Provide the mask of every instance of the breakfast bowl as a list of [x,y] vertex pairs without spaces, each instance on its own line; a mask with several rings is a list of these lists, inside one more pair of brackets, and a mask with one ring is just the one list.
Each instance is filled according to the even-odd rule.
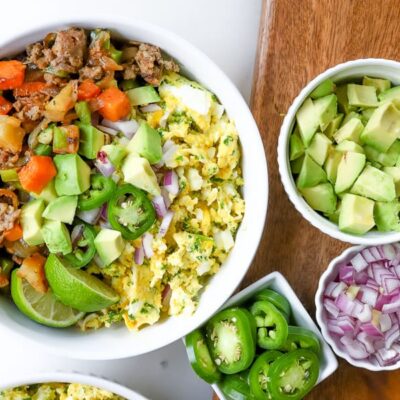
[[[82,385],[93,387],[93,391],[98,390],[106,391],[108,396],[111,394],[118,396],[123,399],[132,400],[145,400],[145,397],[142,396],[134,391],[114,382],[92,375],[85,375],[78,373],[51,372],[47,373],[37,373],[16,378],[1,382],[0,391],[0,396],[3,390],[8,391],[21,387],[43,385],[55,383],[58,384],[74,384],[74,387],[69,394],[77,396],[70,398],[80,399],[82,395]],[[90,398],[110,398],[110,397],[94,397],[97,393],[92,393],[93,397]]]
[[337,257],[332,260],[326,270],[321,276],[315,297],[316,311],[316,318],[324,338],[336,354],[354,366],[373,371],[395,370],[400,367],[399,346],[398,339],[400,335],[397,314],[398,306],[397,302],[400,283],[397,272],[399,272],[399,243],[371,246],[354,246],[347,249]]
[[[223,106],[218,108],[218,113],[226,113],[234,122],[239,136],[241,152],[240,169],[243,175],[243,186],[241,191],[244,201],[244,217],[236,234],[235,243],[219,272],[212,276],[201,291],[197,309],[184,315],[162,318],[155,324],[135,332],[130,332],[121,324],[115,324],[108,328],[80,331],[76,328],[56,329],[36,324],[17,311],[15,306],[6,296],[0,296],[0,324],[13,335],[17,334],[42,346],[48,351],[69,357],[84,359],[116,359],[143,354],[162,347],[182,337],[209,318],[229,297],[242,280],[250,265],[258,246],[263,231],[267,207],[268,191],[268,182],[266,161],[262,142],[255,122],[245,102],[235,87],[213,62],[187,42],[174,34],[147,23],[118,17],[88,19],[62,20],[56,24],[41,25],[30,29],[12,38],[3,38],[0,57],[16,55],[28,45],[42,39],[47,33],[61,30],[71,26],[89,29],[104,27],[110,30],[113,37],[134,40],[153,44],[159,47],[179,64],[183,75],[198,82],[210,91],[206,96],[212,101],[219,100]],[[142,244],[138,252],[138,260],[149,256],[148,244]],[[63,291],[70,304],[77,302],[76,293],[70,293],[65,285]],[[61,266],[54,255],[53,271],[56,276]],[[49,279],[51,288],[55,291],[61,288]],[[102,299],[110,300],[114,297],[103,292]],[[78,274],[69,269],[75,282]],[[129,310],[133,313],[138,311],[136,305]],[[150,112],[149,108],[142,107],[141,112]],[[201,285],[197,281],[195,290],[200,290]],[[114,249],[118,247],[120,242],[114,241]],[[140,310],[145,314],[146,302]],[[226,141],[227,146],[232,143],[232,138]],[[100,257],[108,257],[106,250]],[[226,237],[219,237],[224,244]],[[111,132],[105,126],[99,128]],[[98,245],[98,252],[102,251],[102,246]],[[93,293],[97,300],[99,293]],[[79,318],[79,314],[75,314],[73,318]],[[115,314],[111,313],[110,318],[114,318]],[[232,236],[228,242],[232,244]],[[143,287],[151,286],[146,283]],[[92,307],[85,307],[88,311]]]
[[[371,77],[376,78],[376,82],[384,82],[390,85],[390,83],[394,86],[399,85],[398,73],[400,68],[400,63],[394,61],[382,59],[361,59],[343,63],[335,66],[323,72],[307,84],[295,99],[289,109],[284,119],[280,132],[278,147],[278,161],[281,180],[285,190],[290,200],[303,217],[310,223],[324,233],[336,239],[354,244],[380,244],[389,243],[400,239],[400,233],[393,229],[387,229],[387,227],[380,229],[371,229],[375,224],[373,213],[373,203],[367,201],[369,209],[369,226],[362,230],[358,225],[357,227],[345,225],[348,221],[343,216],[343,230],[339,229],[341,219],[338,206],[340,200],[343,204],[342,197],[346,196],[346,209],[348,209],[348,205],[354,201],[354,194],[361,195],[361,202],[365,198],[374,199],[377,197],[372,194],[363,192],[359,190],[359,183],[356,191],[354,181],[358,182],[356,174],[354,180],[345,169],[342,176],[347,176],[349,179],[344,186],[337,186],[335,182],[338,169],[333,169],[334,164],[337,168],[341,159],[339,158],[336,164],[330,163],[331,168],[325,176],[325,170],[328,170],[328,162],[334,159],[334,155],[339,152],[339,146],[343,147],[340,151],[342,155],[344,151],[366,153],[366,161],[363,155],[356,155],[355,158],[360,159],[369,169],[377,167],[376,169],[396,165],[390,162],[384,161],[384,166],[372,160],[375,157],[370,153],[373,152],[376,156],[375,148],[371,149],[371,143],[368,138],[364,141],[363,136],[365,131],[363,125],[367,126],[369,116],[359,121],[352,121],[361,132],[356,130],[344,132],[341,128],[354,116],[357,118],[362,114],[358,114],[354,111],[362,110],[362,107],[348,107],[345,111],[339,109],[340,113],[336,114],[335,121],[328,127],[324,126],[325,134],[316,134],[327,150],[325,163],[323,159],[318,160],[321,170],[317,170],[324,176],[319,180],[326,183],[325,188],[323,182],[319,186],[325,190],[323,199],[324,203],[320,212],[315,211],[315,209],[320,209],[322,204],[315,204],[315,197],[307,202],[303,196],[307,191],[310,200],[312,191],[307,185],[301,186],[297,179],[297,185],[291,169],[296,169],[291,163],[289,153],[291,137],[295,127],[296,121],[296,115],[301,108],[304,112],[306,101],[310,107],[320,99],[319,96],[326,93],[337,94],[335,91],[339,84],[343,84],[339,87],[349,87],[343,85],[351,82],[352,84],[352,89],[361,87],[366,88],[363,85],[373,85],[370,80],[362,85],[353,84],[355,82],[360,83],[363,78],[368,79]],[[314,149],[312,151],[310,146],[306,151],[308,160],[314,165],[314,159],[309,156]],[[332,151],[332,142],[333,140],[340,144]],[[341,131],[336,138],[334,135],[339,127]],[[374,106],[375,107],[379,104],[375,93],[372,94],[377,102]],[[329,201],[335,202],[331,210],[326,210],[331,207]],[[360,210],[359,203],[353,208]],[[368,151],[362,148],[358,145],[368,147]],[[303,195],[299,191],[298,187],[302,187]],[[331,88],[324,87],[324,85],[331,85]],[[328,204],[324,199],[329,198]],[[311,101],[311,97],[318,100]],[[343,103],[338,100],[339,106]],[[380,104],[384,103],[383,97]],[[308,203],[313,204],[313,209]],[[336,200],[336,192],[339,194]],[[374,88],[373,91],[379,90],[382,90]],[[348,100],[346,92],[345,99]],[[322,99],[327,99],[328,95]],[[342,114],[347,114],[344,118]],[[346,144],[351,146],[346,148]],[[323,93],[324,89],[328,92]],[[338,142],[343,140],[344,143]],[[332,182],[332,186],[328,185]],[[364,175],[365,170],[362,170]],[[379,93],[378,97],[381,98]],[[324,210],[325,214],[321,211]]]
[[[255,301],[266,300],[268,296],[271,301],[278,310],[284,310],[278,308],[285,303],[287,306],[284,312],[291,314],[288,318],[289,328],[289,333],[293,328],[293,332],[303,332],[303,339],[299,340],[294,347],[289,346],[282,352],[290,351],[285,355],[289,356],[294,349],[302,349],[311,348],[319,354],[319,374],[315,380],[315,384],[320,383],[334,373],[338,366],[336,358],[332,351],[326,342],[312,319],[292,288],[283,275],[278,272],[274,272],[265,276],[246,288],[236,294],[225,303],[217,315],[222,311],[239,310],[235,307],[243,307],[251,310],[250,304]],[[211,384],[220,399],[234,398],[234,396],[228,397],[224,389],[226,389],[225,380],[235,376],[241,379],[248,376],[248,380],[251,388],[254,377],[252,371],[257,362],[264,355],[258,356],[263,352],[263,354],[273,353],[276,351],[257,348],[256,353],[255,360],[249,369],[240,372],[235,375],[226,375],[222,372],[218,382]],[[199,373],[199,366],[196,366],[196,362],[193,351],[195,346],[193,340],[196,336],[192,333],[186,337],[186,343],[188,356],[193,368],[198,375],[206,380],[208,375],[202,376]],[[315,340],[320,344],[316,346],[318,350],[311,343],[315,344]],[[203,360],[208,359],[204,356],[204,352],[197,354],[203,354]],[[206,333],[208,343],[210,336]],[[315,338],[310,341],[310,336]],[[284,301],[281,296],[287,299]],[[204,330],[208,332],[208,327]],[[310,346],[306,345],[307,341]]]

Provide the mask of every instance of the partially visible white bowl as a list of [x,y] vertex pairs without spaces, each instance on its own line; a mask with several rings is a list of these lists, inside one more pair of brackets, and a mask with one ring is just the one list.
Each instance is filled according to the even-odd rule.
[[244,219],[237,233],[235,245],[230,255],[216,275],[211,278],[202,293],[197,311],[191,316],[172,317],[144,329],[137,333],[128,331],[126,327],[121,325],[106,329],[82,333],[76,329],[68,329],[58,330],[45,327],[32,322],[19,312],[9,299],[0,295],[0,329],[8,330],[9,335],[21,335],[41,346],[47,351],[73,358],[99,360],[124,358],[143,354],[163,347],[181,338],[208,319],[231,295],[244,277],[253,259],[263,232],[268,200],[268,180],[267,167],[263,144],[256,124],[246,103],[236,88],[229,79],[207,56],[183,39],[173,33],[148,23],[129,17],[125,18],[111,14],[106,15],[95,9],[87,2],[82,2],[82,8],[74,21],[66,20],[61,14],[56,23],[40,21],[36,27],[20,33],[18,37],[7,37],[7,32],[3,32],[0,41],[0,57],[9,56],[24,50],[25,46],[43,38],[47,33],[70,26],[79,26],[90,29],[101,27],[108,28],[119,37],[147,42],[157,45],[180,63],[184,74],[196,80],[215,93],[237,126],[242,147],[242,165],[244,181],[243,194],[246,203]]
[[350,260],[358,253],[368,246],[354,246],[347,249],[337,257],[332,260],[327,268],[320,278],[318,288],[315,296],[316,314],[316,318],[322,332],[324,338],[329,344],[338,356],[345,359],[351,365],[373,371],[395,370],[400,368],[400,361],[392,365],[386,366],[380,366],[377,361],[361,360],[355,360],[345,351],[340,341],[330,334],[327,327],[327,313],[323,306],[323,294],[329,282],[333,281],[338,276],[339,268],[341,264]]
[[50,383],[77,383],[91,386],[105,390],[120,396],[128,400],[146,400],[146,398],[132,390],[125,387],[117,383],[92,375],[85,375],[78,373],[51,372],[47,373],[42,373],[20,376],[17,378],[5,381],[6,382],[1,381],[0,390],[11,389],[20,386]]
[[[325,341],[317,327],[298,297],[282,274],[277,271],[267,275],[235,295],[225,303],[221,310],[235,305],[239,305],[245,302],[256,294],[259,290],[266,288],[270,288],[285,296],[291,305],[292,317],[297,326],[306,328],[316,333],[320,340],[321,347],[320,362],[320,372],[318,382],[319,383],[335,372],[338,366],[337,360],[334,354]],[[227,400],[220,389],[218,384],[214,384],[212,387],[221,400]]]
[[335,82],[339,82],[357,78],[361,78],[366,75],[375,77],[388,79],[396,85],[400,85],[400,62],[382,59],[360,59],[339,64],[327,70],[319,75],[307,84],[295,99],[289,109],[285,117],[281,127],[278,145],[278,160],[280,176],[285,190],[289,198],[297,210],[306,219],[314,226],[326,234],[336,239],[354,244],[360,244],[373,245],[384,244],[400,240],[400,232],[385,232],[371,231],[361,236],[351,234],[340,231],[337,225],[331,222],[326,218],[319,214],[309,206],[298,191],[291,171],[289,159],[289,141],[295,121],[297,111],[312,91],[321,83],[329,78]]

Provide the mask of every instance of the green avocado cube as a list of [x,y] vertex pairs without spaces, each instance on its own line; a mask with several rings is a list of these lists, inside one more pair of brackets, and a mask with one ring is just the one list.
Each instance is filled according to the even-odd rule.
[[338,166],[336,182],[335,183],[335,192],[340,193],[344,192],[350,188],[356,180],[360,174],[364,167],[366,162],[366,155],[354,152],[343,152],[341,160]]
[[374,218],[378,231],[386,232],[391,231],[400,231],[400,218],[399,220],[400,204],[397,202],[388,202],[390,203],[382,202],[376,202],[374,208]]
[[30,201],[22,207],[20,220],[23,233],[23,238],[26,243],[31,246],[35,246],[44,243],[44,240],[41,232],[42,222],[42,215],[45,205],[43,199],[36,199]]
[[323,165],[325,161],[332,143],[324,134],[320,133],[316,133],[309,146],[307,149],[307,154],[311,156],[319,165]]
[[330,183],[323,183],[313,187],[300,189],[300,191],[303,196],[308,204],[315,210],[320,211],[326,213],[332,213],[336,210],[337,199],[332,186]]
[[45,209],[43,213],[44,218],[65,223],[72,224],[75,214],[77,206],[78,200],[78,196],[74,195],[72,196],[62,196],[57,198],[49,203]]
[[400,141],[396,140],[389,149],[386,153],[379,152],[370,146],[364,146],[364,150],[368,160],[374,162],[376,162],[386,167],[390,167],[395,165],[399,159],[400,153]]
[[119,168],[121,166],[123,159],[127,156],[128,152],[128,151],[125,147],[120,144],[111,144],[107,145],[104,145],[101,149],[100,151],[102,151],[106,153],[108,158],[115,168]]
[[303,143],[308,146],[317,130],[319,126],[319,117],[315,109],[313,101],[309,98],[307,98],[299,109],[296,114],[296,119],[299,130]]
[[363,79],[362,84],[368,86],[372,86],[376,88],[377,94],[378,94],[387,90],[391,88],[391,83],[388,79],[373,78],[366,76]]
[[98,253],[101,259],[105,265],[109,265],[121,255],[125,245],[120,232],[115,230],[109,229],[102,229],[97,235],[94,241],[95,246]]
[[362,118],[362,115],[357,112],[353,111],[350,111],[344,118],[341,124],[341,127],[346,124],[352,119],[359,119],[361,122]]
[[153,86],[147,85],[149,86],[144,86],[131,89],[126,92],[133,106],[145,105],[148,104],[158,102],[161,100],[156,90]]
[[61,253],[64,255],[68,254],[72,252],[72,245],[69,232],[65,225],[59,221],[46,220],[41,230],[46,245],[51,253]]
[[104,133],[99,130],[90,124],[78,123],[78,125],[80,132],[80,141],[78,153],[89,159],[95,159],[99,151],[104,144],[105,140]]
[[355,84],[347,84],[347,94],[349,105],[357,107],[378,107],[378,101],[376,93],[376,88],[372,86],[367,86]]
[[340,113],[331,121],[325,130],[324,133],[328,138],[332,139],[334,134],[339,128],[341,124],[344,117],[344,114]]
[[393,180],[394,180],[396,193],[396,197],[399,197],[400,195],[400,167],[384,167],[382,171],[392,176]]
[[368,123],[368,122],[370,119],[375,110],[375,108],[367,108],[362,110],[361,115],[362,116],[361,120],[363,123],[364,124]]
[[30,193],[31,197],[43,199],[46,203],[48,203],[57,198],[57,194],[55,190],[55,181],[53,178],[44,188],[39,194],[34,193]]
[[358,144],[352,141],[346,140],[344,140],[338,144],[335,149],[340,152],[344,152],[348,151],[355,152],[362,154],[364,154],[365,153],[363,147],[362,147]]
[[381,103],[390,102],[392,102],[396,107],[400,107],[400,86],[397,86],[386,90],[379,94],[378,98]]
[[337,87],[335,92],[338,100],[338,107],[339,111],[347,115],[348,114],[352,111],[356,111],[357,107],[350,105],[349,104],[347,93],[347,84],[342,85],[338,86]]
[[316,99],[314,102],[314,107],[317,111],[317,115],[319,116],[319,124],[322,131],[326,129],[331,121],[336,117],[337,113],[337,98],[335,94],[330,94],[330,95]]
[[326,182],[327,180],[326,173],[310,156],[306,154],[297,180],[297,187],[299,188],[312,187],[317,185],[322,182]]
[[302,165],[304,160],[304,155],[292,161],[290,161],[291,169],[292,173],[295,174],[299,174],[301,170]]
[[370,146],[381,152],[386,152],[395,141],[396,139],[400,138],[400,113],[394,105],[390,102],[387,102],[380,106],[379,106],[371,116],[360,137],[361,142]]
[[337,176],[337,172],[339,164],[342,158],[343,153],[332,149],[328,154],[327,158],[324,165],[324,168],[326,172],[328,181],[332,183],[333,184],[335,184]]
[[359,139],[360,135],[364,128],[363,124],[362,123],[359,119],[355,118],[354,118],[350,120],[345,124],[334,134],[334,138],[337,143],[339,143],[343,141],[344,140],[349,140],[354,142],[359,143]]
[[302,141],[299,135],[296,131],[291,135],[290,140],[289,149],[290,149],[289,153],[290,153],[289,157],[290,161],[292,161],[300,157],[304,154],[304,146]]
[[375,225],[374,216],[374,201],[357,195],[347,193],[343,197],[341,202],[339,218],[339,228],[340,230],[348,233],[361,235],[369,231]]
[[394,200],[396,196],[395,184],[392,176],[372,166],[367,165],[359,176],[351,189],[351,193],[370,198],[377,201],[389,202]]
[[336,210],[332,213],[324,213],[325,217],[327,217],[329,220],[337,225],[339,224],[339,219],[341,206],[341,202],[339,201],[338,200]]
[[127,146],[127,150],[141,156],[145,158],[152,164],[156,164],[161,160],[162,156],[162,152],[161,139],[160,134],[147,123],[143,122],[139,127],[139,128]]
[[334,82],[330,79],[327,79],[319,85],[311,92],[310,96],[313,100],[314,99],[320,98],[328,95],[334,92],[335,86]]
[[56,191],[59,196],[66,195],[77,195],[82,193],[90,187],[90,168],[82,159],[78,154],[67,154],[63,155],[58,155],[53,158],[57,169],[57,174],[55,178],[55,187]]

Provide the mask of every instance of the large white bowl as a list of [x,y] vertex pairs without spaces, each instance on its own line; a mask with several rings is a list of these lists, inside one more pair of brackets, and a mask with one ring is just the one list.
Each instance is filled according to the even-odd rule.
[[338,356],[345,359],[349,363],[357,367],[358,367],[373,371],[396,370],[400,368],[400,361],[388,366],[381,366],[376,360],[372,361],[368,360],[355,360],[345,351],[344,347],[337,338],[328,331],[327,322],[327,312],[323,305],[323,294],[328,284],[338,276],[340,265],[350,260],[358,253],[368,246],[354,246],[347,249],[337,257],[332,260],[327,268],[320,278],[318,288],[315,296],[316,314],[316,318],[322,332],[324,338],[329,344]]
[[310,207],[298,191],[291,171],[289,159],[289,142],[291,133],[295,122],[295,118],[297,111],[304,101],[315,88],[321,83],[329,78],[336,82],[338,82],[360,78],[366,75],[369,76],[389,79],[394,85],[400,85],[400,63],[395,61],[380,59],[362,59],[343,63],[335,66],[327,70],[316,77],[305,86],[296,98],[290,107],[285,117],[281,127],[278,145],[278,158],[279,170],[282,182],[286,192],[297,211],[314,226],[326,234],[342,241],[354,244],[365,244],[373,245],[384,244],[400,240],[400,232],[384,232],[372,231],[360,236],[347,233],[340,231],[337,225],[331,222],[326,218],[319,214]]
[[[196,80],[216,94],[235,123],[239,132],[243,153],[242,161],[244,178],[243,196],[246,202],[245,215],[237,235],[235,245],[229,257],[220,270],[209,282],[202,293],[198,309],[193,316],[170,318],[153,326],[144,329],[138,333],[130,332],[122,325],[116,327],[83,333],[75,329],[56,330],[39,325],[31,321],[19,312],[9,299],[0,296],[0,329],[8,329],[12,335],[21,335],[52,352],[69,357],[84,359],[118,359],[146,353],[162,347],[182,337],[200,325],[222,306],[242,280],[250,265],[257,249],[263,231],[267,208],[268,190],[267,167],[263,145],[255,122],[244,100],[233,84],[215,64],[205,55],[183,39],[172,33],[156,26],[133,19],[125,19],[111,15],[106,19],[97,18],[69,21],[60,20],[57,24],[47,23],[23,33],[0,44],[0,57],[17,53],[28,44],[41,39],[46,33],[69,26],[81,26],[87,28],[105,27],[124,38],[148,42],[159,46],[178,61],[183,66],[183,73]],[[2,37],[6,37],[8,32],[3,32]]]
[[19,386],[47,383],[77,383],[91,386],[102,389],[123,397],[129,400],[146,400],[146,398],[130,389],[127,388],[117,383],[92,375],[85,375],[78,373],[51,372],[47,373],[39,373],[21,376],[17,378],[9,380],[5,382],[1,381],[0,390],[15,388]]

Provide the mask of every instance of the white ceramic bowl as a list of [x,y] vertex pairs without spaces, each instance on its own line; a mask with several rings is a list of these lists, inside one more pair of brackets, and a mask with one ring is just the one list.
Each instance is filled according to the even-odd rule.
[[244,181],[243,194],[246,202],[245,215],[237,235],[235,245],[229,257],[220,270],[209,282],[203,291],[198,309],[194,315],[170,318],[151,327],[147,327],[138,333],[128,331],[126,327],[121,325],[116,327],[83,333],[75,329],[56,330],[35,324],[19,312],[9,299],[0,296],[0,329],[8,329],[11,335],[19,334],[52,352],[68,357],[84,359],[118,359],[142,354],[162,347],[182,337],[209,318],[229,297],[239,284],[246,273],[256,252],[263,231],[266,214],[268,194],[268,181],[266,160],[263,145],[255,122],[244,100],[233,84],[209,58],[190,44],[176,35],[156,26],[130,18],[126,19],[110,15],[103,19],[97,17],[64,21],[61,16],[57,23],[40,24],[37,28],[22,33],[17,37],[7,38],[7,32],[3,32],[0,44],[0,57],[17,53],[27,45],[43,38],[46,33],[70,26],[81,26],[87,28],[105,27],[111,29],[115,35],[125,38],[148,42],[157,45],[173,57],[182,65],[184,74],[198,81],[217,95],[230,117],[234,120],[239,133],[243,151],[243,167]]
[[350,357],[344,349],[342,344],[333,336],[329,333],[327,326],[327,313],[323,306],[323,294],[329,282],[333,281],[337,276],[339,272],[339,267],[343,262],[347,262],[363,249],[370,246],[354,246],[347,249],[340,255],[332,260],[326,270],[321,276],[315,297],[316,313],[316,318],[322,332],[323,336],[338,356],[345,359],[349,363],[355,366],[369,370],[374,371],[395,370],[400,368],[400,361],[392,365],[386,366],[380,366],[377,361],[361,360],[356,360]]
[[146,400],[146,398],[130,389],[127,388],[117,383],[92,375],[85,375],[78,373],[51,372],[47,373],[42,373],[20,376],[17,378],[5,381],[2,380],[0,386],[0,390],[15,388],[19,386],[46,383],[76,383],[93,386],[110,392],[123,397],[129,400]]
[[335,82],[339,82],[349,80],[356,78],[361,78],[366,75],[374,77],[385,78],[389,80],[396,85],[400,85],[400,63],[395,61],[380,59],[362,59],[343,63],[335,66],[327,70],[319,75],[306,85],[295,99],[288,111],[281,127],[278,145],[278,160],[280,176],[285,190],[294,206],[301,214],[306,219],[314,226],[326,234],[342,241],[357,244],[375,245],[388,243],[400,240],[400,232],[385,232],[371,231],[361,236],[354,235],[342,232],[339,230],[338,226],[319,214],[310,207],[303,198],[297,189],[291,172],[289,158],[289,142],[291,133],[295,122],[295,118],[297,111],[311,92],[321,83],[329,78]]
[[[285,296],[291,305],[292,316],[297,326],[306,328],[316,333],[320,340],[321,345],[320,366],[320,372],[318,382],[319,383],[328,377],[337,369],[338,365],[337,359],[330,348],[326,343],[316,325],[283,275],[278,272],[274,272],[267,275],[235,295],[225,303],[221,309],[241,304],[252,297],[260,290],[266,288],[270,288]],[[227,400],[217,384],[212,385],[214,390],[218,395],[221,400]]]

